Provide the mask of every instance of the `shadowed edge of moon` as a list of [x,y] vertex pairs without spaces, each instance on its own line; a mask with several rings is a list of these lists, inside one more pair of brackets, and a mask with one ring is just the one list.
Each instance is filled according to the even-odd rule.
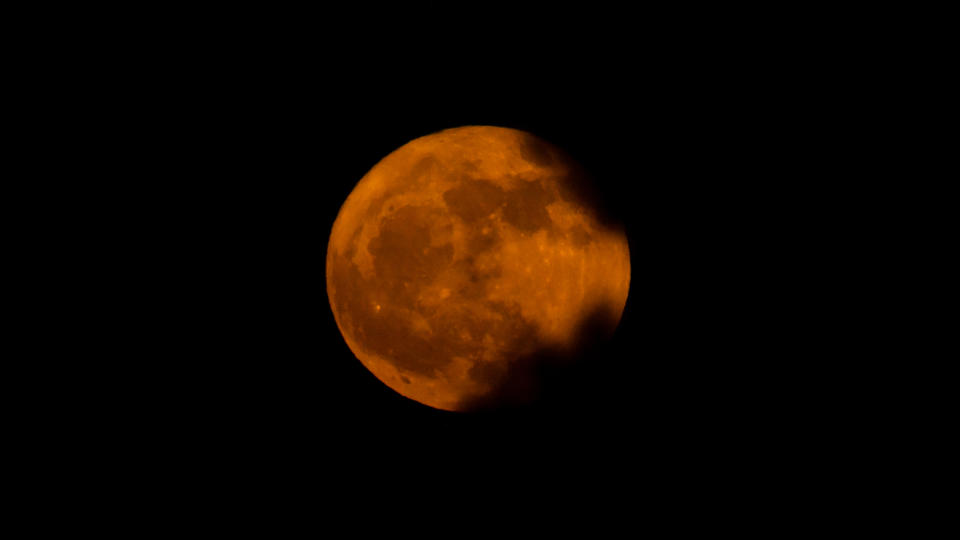
[[[620,311],[606,303],[598,303],[591,309],[586,310],[576,325],[568,343],[562,346],[538,346],[531,351],[511,360],[487,382],[492,389],[483,395],[467,398],[456,405],[458,411],[480,414],[496,414],[508,412],[530,412],[543,411],[573,402],[585,383],[596,380],[598,375],[611,367],[601,360],[607,356],[604,351],[615,331],[621,315]],[[482,372],[476,375],[482,380]]]

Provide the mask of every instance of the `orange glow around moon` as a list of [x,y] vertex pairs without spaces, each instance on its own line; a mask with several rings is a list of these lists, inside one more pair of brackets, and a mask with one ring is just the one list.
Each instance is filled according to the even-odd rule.
[[504,388],[510,388],[509,399],[524,400],[536,396],[537,374],[525,362],[540,351],[573,349],[587,319],[601,312],[605,332],[613,332],[625,307],[630,279],[629,251],[624,230],[608,221],[591,201],[582,171],[565,153],[529,133],[500,127],[470,126],[442,131],[413,140],[385,157],[360,180],[341,208],[330,235],[326,263],[327,290],[334,317],[349,348],[378,379],[402,395],[435,408],[453,411],[475,410],[477,404],[505,399]]

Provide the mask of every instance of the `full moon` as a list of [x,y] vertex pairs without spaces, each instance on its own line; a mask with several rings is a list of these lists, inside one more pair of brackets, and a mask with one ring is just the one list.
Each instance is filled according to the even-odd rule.
[[609,336],[618,324],[626,302],[630,279],[629,249],[624,229],[605,214],[583,169],[559,148],[524,131],[490,126],[468,126],[441,131],[410,141],[382,159],[359,181],[342,206],[331,230],[326,257],[327,292],[334,317],[348,347],[374,376],[399,394],[434,408],[451,411],[469,411],[536,400],[540,388],[541,362],[561,363],[581,345],[585,331]]

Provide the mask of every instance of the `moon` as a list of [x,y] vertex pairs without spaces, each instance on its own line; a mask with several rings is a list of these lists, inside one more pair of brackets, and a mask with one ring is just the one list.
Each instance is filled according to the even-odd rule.
[[624,229],[604,213],[585,171],[559,148],[527,132],[494,126],[467,126],[437,132],[411,141],[383,158],[358,183],[343,204],[331,230],[326,257],[327,292],[334,317],[348,347],[375,377],[399,394],[431,407],[449,411],[467,411],[535,401],[541,388],[542,362],[562,363],[582,345],[584,332],[610,335],[619,323],[627,298],[631,274],[628,244]]

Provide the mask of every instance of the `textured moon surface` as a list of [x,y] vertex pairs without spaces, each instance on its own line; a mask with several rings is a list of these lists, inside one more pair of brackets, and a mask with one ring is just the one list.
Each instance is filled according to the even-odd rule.
[[590,195],[589,181],[581,168],[558,148],[524,131],[488,126],[467,126],[439,132],[410,141],[381,160],[362,178],[343,204],[331,230],[326,259],[327,292],[335,320],[349,348],[370,372],[397,393],[432,407],[452,411],[469,411],[505,400],[528,401],[537,395],[537,368],[531,360],[545,357],[540,352],[573,350],[588,321],[601,321],[601,330],[612,334],[622,315],[631,281],[628,243],[623,229],[606,218]]

